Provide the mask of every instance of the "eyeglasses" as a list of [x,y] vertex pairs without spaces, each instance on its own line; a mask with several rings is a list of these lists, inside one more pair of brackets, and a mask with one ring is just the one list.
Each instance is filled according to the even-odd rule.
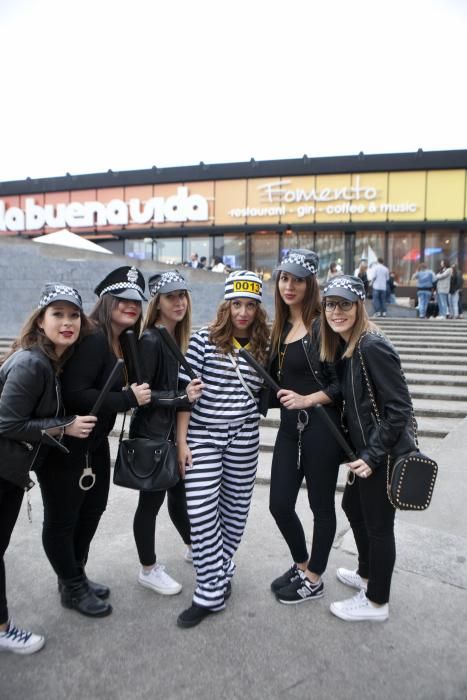
[[334,311],[338,306],[341,311],[349,311],[353,306],[354,302],[346,300],[342,301],[324,301],[323,304],[325,311],[328,312]]

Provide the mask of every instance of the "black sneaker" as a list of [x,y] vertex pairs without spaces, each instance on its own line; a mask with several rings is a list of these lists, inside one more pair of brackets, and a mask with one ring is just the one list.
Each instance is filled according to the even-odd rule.
[[186,628],[194,627],[203,621],[206,617],[214,612],[208,608],[202,607],[194,603],[192,603],[191,607],[182,612],[177,619],[177,624],[179,627]]
[[299,573],[299,577],[287,586],[286,586],[276,593],[276,596],[279,602],[286,604],[295,604],[307,601],[308,600],[314,600],[323,597],[324,591],[323,581],[320,579],[319,583],[314,584],[306,577],[304,573],[300,571]]
[[271,584],[271,588],[272,592],[277,594],[279,590],[287,586],[299,578],[299,570],[295,562],[292,567],[286,572],[282,575],[274,580]]

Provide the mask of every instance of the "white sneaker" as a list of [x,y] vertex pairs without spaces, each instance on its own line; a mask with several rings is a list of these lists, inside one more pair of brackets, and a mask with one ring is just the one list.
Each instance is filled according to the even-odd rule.
[[192,547],[188,545],[184,554],[184,560],[189,563],[193,563]]
[[360,590],[367,591],[367,581],[363,580],[357,572],[342,567],[337,569],[336,574],[337,579],[343,583],[353,588]]
[[0,632],[0,651],[8,651],[24,655],[34,653],[40,650],[45,645],[45,639],[42,635],[38,635],[28,631],[18,628],[10,619],[6,632]]
[[384,621],[388,619],[389,615],[389,608],[388,603],[381,606],[376,606],[371,603],[366,596],[365,592],[362,590],[352,598],[332,603],[330,607],[331,613],[343,620],[350,621]]
[[147,573],[141,568],[138,578],[138,582],[143,586],[151,589],[163,595],[175,595],[181,592],[183,586],[170,577],[165,571],[165,566],[159,564],[155,564],[151,571]]

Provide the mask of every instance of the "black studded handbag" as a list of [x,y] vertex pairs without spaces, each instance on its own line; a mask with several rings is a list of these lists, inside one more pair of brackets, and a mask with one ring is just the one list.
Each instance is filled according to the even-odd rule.
[[[392,458],[388,454],[387,465],[387,492],[388,498],[393,507],[400,510],[425,510],[430,504],[439,466],[434,460],[419,451],[418,444],[417,428],[412,405],[412,417],[414,436],[417,449],[399,457]],[[361,365],[376,420],[380,424],[380,418],[372,387],[363,358],[362,352],[359,343],[358,348]],[[405,381],[405,377],[401,369],[403,380]]]

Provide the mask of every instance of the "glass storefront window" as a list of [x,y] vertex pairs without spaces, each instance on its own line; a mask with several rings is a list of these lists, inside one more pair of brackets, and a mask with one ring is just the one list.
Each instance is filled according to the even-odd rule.
[[198,254],[198,260],[204,257],[206,258],[206,264],[208,265],[211,258],[210,237],[192,236],[194,237],[184,238],[184,244],[183,257],[184,261],[189,263],[193,254]]
[[142,239],[126,239],[124,242],[124,254],[129,257],[138,260],[149,260],[153,259],[153,239],[149,238]]
[[459,244],[459,232],[455,231],[427,231],[425,237],[425,262],[428,268],[434,271],[435,273],[439,271],[440,266],[440,262],[443,258],[449,262],[457,262],[458,258]]
[[154,240],[154,260],[161,263],[181,265],[182,261],[182,238],[171,237],[169,238],[159,238]]
[[261,275],[266,281],[271,278],[273,269],[277,266],[279,254],[279,234],[275,232],[256,232],[250,236],[251,246],[251,269]]
[[318,276],[319,283],[323,283],[326,281],[331,263],[336,263],[338,270],[344,271],[344,232],[326,232],[316,233],[315,244],[315,249],[319,256],[320,260]]
[[390,271],[394,272],[396,284],[402,285],[416,285],[416,283],[412,278],[413,274],[417,271],[420,260],[421,248],[421,232],[391,232],[389,236],[388,255],[388,259],[386,263]]
[[371,270],[371,266],[376,263],[378,258],[381,257],[384,259],[384,248],[385,234],[383,231],[375,232],[357,232],[355,238],[354,270],[351,272],[355,272],[359,268],[360,262],[364,257],[367,260],[368,266]]
[[214,250],[213,255],[222,259],[223,263],[229,266],[230,269],[244,269],[246,266],[246,241],[244,233],[237,235],[216,235],[214,239]]

